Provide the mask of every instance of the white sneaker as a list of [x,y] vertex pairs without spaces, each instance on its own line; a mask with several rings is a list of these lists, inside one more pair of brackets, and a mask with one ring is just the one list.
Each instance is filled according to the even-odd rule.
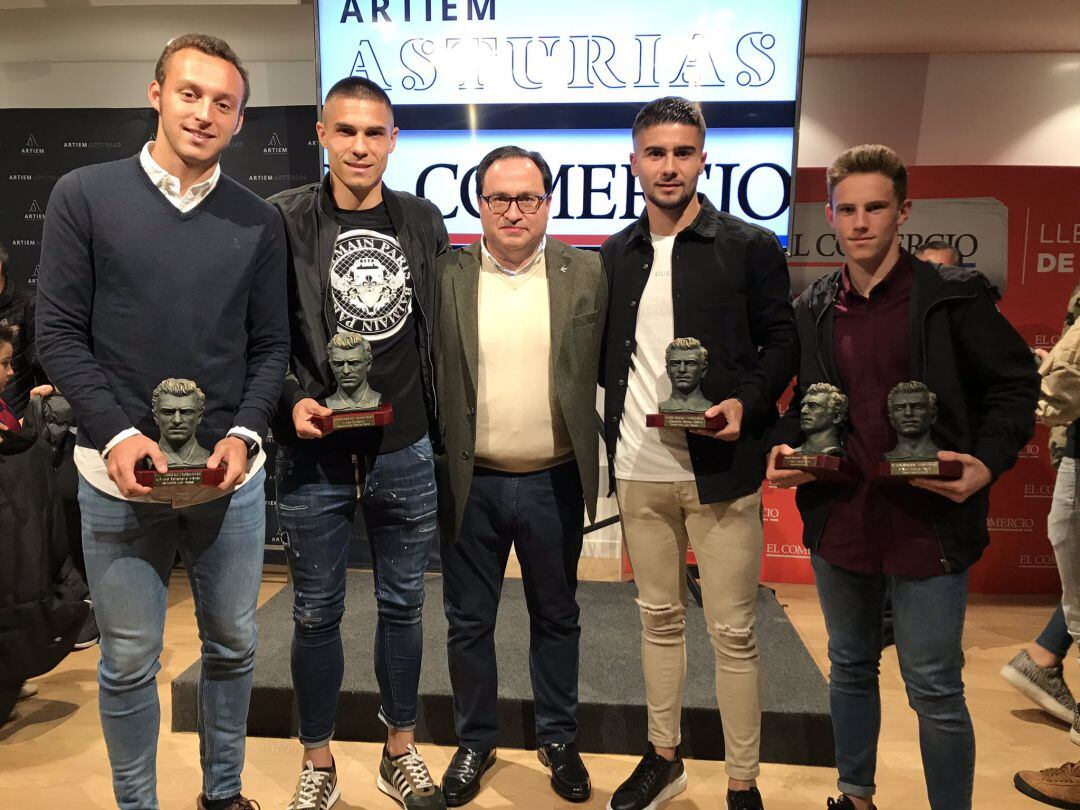
[[329,772],[315,769],[311,761],[307,761],[299,777],[295,792],[288,806],[288,810],[327,810],[336,803],[340,796],[336,771],[336,766],[332,766]]

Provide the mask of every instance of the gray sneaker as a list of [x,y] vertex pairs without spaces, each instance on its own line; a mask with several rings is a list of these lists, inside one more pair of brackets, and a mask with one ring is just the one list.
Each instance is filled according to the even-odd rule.
[[1070,740],[1075,744],[1080,745],[1080,707],[1077,707],[1074,712],[1070,730]]
[[442,791],[432,780],[427,767],[414,745],[409,745],[406,754],[390,758],[384,746],[377,782],[378,789],[397,801],[406,810],[444,810],[446,806]]
[[340,795],[337,778],[336,767],[331,767],[330,771],[316,770],[312,762],[307,761],[301,773],[292,799],[288,806],[288,810],[326,810],[336,803]]
[[[1025,650],[1021,650],[1011,661],[1002,668],[1001,675],[1013,686],[1037,705],[1063,722],[1073,724],[1077,704],[1063,677],[1063,670],[1062,666],[1044,667],[1035,663]],[[1074,725],[1072,733],[1074,742],[1080,743],[1080,730]]]

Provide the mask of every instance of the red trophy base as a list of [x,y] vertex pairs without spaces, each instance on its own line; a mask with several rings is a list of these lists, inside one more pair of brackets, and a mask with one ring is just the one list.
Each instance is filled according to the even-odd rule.
[[780,456],[777,461],[777,469],[786,470],[795,470],[811,474],[817,481],[833,483],[854,483],[860,479],[861,475],[857,466],[847,459],[834,455],[797,453],[789,456]]
[[713,417],[707,418],[704,412],[671,412],[667,413],[646,414],[646,427],[657,428],[695,428],[713,430],[721,430],[726,426],[727,422],[726,418],[719,414]]
[[384,403],[374,409],[360,410],[348,410],[336,411],[329,416],[311,416],[311,423],[325,435],[336,430],[385,426],[393,422],[393,410],[390,403]]
[[172,468],[164,473],[160,473],[155,470],[135,470],[135,477],[138,484],[145,487],[204,486],[210,487],[219,485],[224,479],[226,466],[222,465],[215,469],[210,469],[205,467],[193,468]]
[[929,460],[895,461],[882,461],[877,464],[874,477],[875,481],[886,484],[897,483],[904,483],[914,478],[925,478],[949,480],[959,479],[963,472],[963,467],[960,461],[942,461],[931,459]]

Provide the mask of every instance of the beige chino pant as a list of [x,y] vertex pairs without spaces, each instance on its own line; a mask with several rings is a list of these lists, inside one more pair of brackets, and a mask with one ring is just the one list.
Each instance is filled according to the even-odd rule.
[[704,613],[714,652],[717,700],[724,732],[726,773],[733,779],[750,780],[759,775],[760,722],[762,679],[755,633],[755,607],[763,543],[760,490],[730,501],[704,505],[699,502],[696,482],[646,482],[618,480],[617,493],[624,535],[637,586],[642,629],[642,657],[648,709],[649,742],[658,747],[676,747],[681,741],[681,709],[686,670],[685,627],[687,596],[685,563],[688,545],[694,550],[700,573]]

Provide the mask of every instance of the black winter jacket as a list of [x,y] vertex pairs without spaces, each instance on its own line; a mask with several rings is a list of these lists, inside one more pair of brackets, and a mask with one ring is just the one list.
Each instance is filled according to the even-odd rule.
[[[1039,378],[1028,346],[995,306],[996,290],[979,272],[931,264],[909,256],[914,273],[910,307],[911,329],[911,379],[923,381],[937,396],[937,418],[932,435],[939,447],[975,456],[986,465],[995,480],[1014,465],[1018,453],[1034,434]],[[840,269],[812,284],[794,303],[801,349],[798,375],[793,400],[773,433],[773,444],[800,444],[799,413],[802,393],[814,382],[827,382],[843,388],[837,369],[833,337],[834,305],[841,281]],[[985,487],[960,505],[941,497],[932,518],[948,570],[960,571],[977,561],[990,540],[986,524],[990,487]],[[837,485],[816,482],[798,487],[796,498],[804,523],[804,543],[813,552],[820,541]]]
[[[796,331],[790,300],[790,283],[786,259],[774,233],[715,209],[704,195],[698,195],[703,207],[693,223],[676,236],[671,260],[675,337],[697,337],[708,351],[709,368],[701,383],[704,395],[714,403],[732,396],[745,405],[740,439],[730,442],[688,433],[687,442],[701,502],[709,503],[736,498],[758,489],[764,477],[768,430],[777,420],[776,402],[796,371]],[[609,281],[608,321],[601,362],[600,384],[605,388],[604,429],[612,490],[614,486],[614,460],[635,344],[637,307],[649,276],[654,254],[646,211],[638,221],[606,240],[600,250]]]
[[86,585],[70,561],[67,531],[53,465],[54,448],[49,441],[50,429],[60,437],[67,429],[54,430],[46,425],[44,400],[36,397],[28,407],[22,432],[4,432],[0,447],[0,685],[21,684],[23,680],[49,671],[71,651],[88,612]]
[[20,328],[13,345],[13,366],[15,374],[5,387],[3,394],[4,400],[18,417],[22,417],[28,402],[30,390],[37,384],[45,382],[46,378],[38,363],[35,339],[35,324],[36,300],[33,293],[15,288],[8,282],[0,296],[0,320]]
[[[326,346],[333,334],[334,312],[329,290],[329,265],[340,229],[331,211],[326,210],[330,175],[321,182],[283,191],[267,200],[279,209],[285,224],[289,255],[288,300],[292,347],[289,370],[277,412],[271,423],[276,441],[293,445],[297,441],[291,416],[293,406],[303,398],[321,398],[334,390],[335,382],[328,361]],[[449,239],[441,214],[435,205],[426,200],[404,192],[395,192],[383,185],[383,197],[398,240],[408,259],[418,322],[422,381],[431,438],[434,442],[439,437],[432,356],[436,291],[434,258],[449,249]]]

